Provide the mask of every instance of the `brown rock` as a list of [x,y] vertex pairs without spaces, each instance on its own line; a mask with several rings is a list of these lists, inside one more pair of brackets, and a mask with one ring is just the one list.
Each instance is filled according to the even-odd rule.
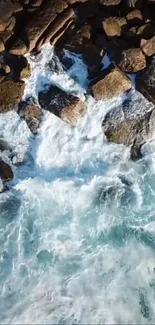
[[25,84],[24,83],[20,81],[16,81],[16,83],[14,80],[7,78],[5,78],[1,81],[0,86],[0,113],[4,113],[9,111],[11,110],[18,104],[22,97],[24,93]]
[[26,79],[30,77],[31,75],[31,73],[30,64],[27,64],[27,66],[23,68],[20,74],[20,78],[22,79]]
[[14,28],[16,23],[16,19],[15,16],[12,16],[10,19],[9,25],[6,27],[7,32],[8,31],[12,31]]
[[127,21],[126,21],[125,17],[112,17],[105,19],[103,22],[103,27],[105,32],[107,36],[112,37],[117,36],[121,36],[123,32],[125,26],[127,25]]
[[134,10],[128,13],[126,17],[127,21],[131,24],[136,24],[140,23],[141,24],[143,20],[143,17],[141,11],[137,9]]
[[18,107],[18,112],[19,116],[25,120],[29,128],[33,134],[37,134],[38,133],[38,129],[40,125],[41,119],[41,109],[37,106],[33,104],[29,104],[29,103],[25,101],[21,101]]
[[64,91],[59,88],[55,86],[51,86],[47,92],[40,92],[39,95],[39,103],[41,107],[42,108],[49,111],[59,117],[64,121],[72,125],[73,126],[75,126],[79,120],[84,114],[86,110],[85,104],[77,97],[74,96],[70,94],[65,93]]
[[44,38],[43,43],[49,42],[54,36],[56,34],[62,29],[67,22],[68,21],[75,15],[74,12],[74,11],[72,8],[68,10],[58,18],[56,19],[55,20],[49,27],[45,33],[45,34]]
[[[73,22],[72,24],[73,20],[69,20],[59,32],[52,38],[51,37],[50,44],[52,45],[56,45],[57,43],[58,42],[62,40],[63,36],[68,29],[73,26],[74,26]],[[63,42],[62,43],[63,45]]]
[[4,43],[0,38],[0,52],[4,51],[5,49]]
[[87,25],[83,26],[78,32],[81,36],[82,37],[89,40],[91,37],[91,27],[88,23]]
[[122,0],[100,0],[100,4],[106,6],[116,6],[120,4]]
[[10,166],[5,162],[1,159],[0,160],[0,177],[2,180],[2,181],[6,182],[4,181],[9,181],[13,179],[14,175],[13,176],[13,172]]
[[134,73],[138,72],[142,70],[146,67],[146,60],[145,56],[142,52],[140,48],[132,48],[122,52],[121,60],[119,61],[118,65],[122,71],[130,73]]
[[12,31],[3,31],[5,32],[0,32],[0,40],[2,40],[4,44],[5,44],[5,43],[12,35]]
[[10,20],[2,21],[1,19],[0,24],[0,32],[2,32],[6,30],[7,26],[9,26]]
[[154,36],[149,40],[142,40],[141,43],[141,48],[143,52],[146,56],[153,56],[151,55],[155,54],[155,36]]
[[108,100],[123,95],[124,93],[132,88],[132,83],[130,79],[116,66],[111,65],[108,69],[105,70],[105,77],[101,80],[92,86],[92,91],[95,99],[98,100]]
[[65,1],[69,4],[73,4],[79,2],[85,2],[89,0],[67,0]]

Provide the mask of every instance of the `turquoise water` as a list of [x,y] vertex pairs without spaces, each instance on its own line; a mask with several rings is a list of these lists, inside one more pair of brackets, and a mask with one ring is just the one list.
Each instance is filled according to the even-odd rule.
[[[74,129],[49,113],[43,111],[43,119],[38,136],[33,138],[24,121],[19,119],[14,111],[2,116],[0,124],[0,136],[11,143],[18,158],[28,157],[25,164],[18,167],[14,167],[15,179],[10,185],[10,191],[0,195],[0,324],[7,324],[119,324],[155,324],[155,318],[155,153],[155,144],[153,140],[143,147],[144,158],[138,162],[132,162],[129,158],[129,149],[122,145],[108,144],[101,128],[101,123],[106,112],[113,106],[120,105],[124,99],[120,98],[110,103],[96,102],[90,97],[86,98],[87,114]],[[47,61],[52,57],[52,47],[46,46],[38,63],[31,62],[32,76],[27,83],[25,97],[31,94],[37,98],[37,91],[48,82],[52,82],[77,95],[84,101],[87,84],[87,71],[80,58],[75,57],[75,64],[68,74],[51,72],[46,65]],[[2,154],[7,158],[7,152]]]

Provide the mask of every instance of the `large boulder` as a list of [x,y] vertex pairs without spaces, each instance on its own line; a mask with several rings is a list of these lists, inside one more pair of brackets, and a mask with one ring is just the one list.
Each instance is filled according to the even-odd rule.
[[154,79],[155,73],[155,55],[153,55],[149,60],[149,62],[146,69],[141,73],[137,75],[136,80],[136,87],[138,91],[139,91],[147,98],[155,104],[155,77]]
[[92,91],[95,99],[98,100],[108,100],[122,95],[126,92],[130,90],[132,87],[132,82],[117,66],[111,65],[104,72],[104,78],[99,81],[92,86]]
[[124,30],[124,28],[127,24],[127,21],[125,17],[113,17],[114,16],[104,19],[103,23],[103,27],[105,32],[108,37],[121,36]]
[[41,92],[39,94],[39,103],[41,107],[42,108],[49,111],[59,117],[64,121],[72,125],[73,126],[75,126],[80,119],[84,114],[86,110],[86,106],[85,105],[79,98],[65,92],[56,86],[52,86],[47,90],[49,91]]
[[118,65],[122,71],[130,73],[134,73],[138,72],[142,70],[146,67],[146,60],[145,56],[142,52],[140,48],[130,48],[130,49],[123,51],[119,62],[118,61]]
[[149,40],[142,39],[141,43],[141,47],[143,52],[146,56],[153,56],[151,55],[155,54],[155,36],[154,36]]
[[110,110],[106,115],[103,121],[102,125],[104,133],[107,137],[108,141],[120,144],[124,144],[128,146],[132,145],[132,158],[138,158],[140,154],[140,149],[143,143],[144,143],[153,136],[155,127],[155,106],[146,99],[143,95],[136,91],[135,93],[121,105]]
[[40,125],[41,119],[41,109],[36,105],[35,104],[24,101],[19,102],[18,111],[19,116],[25,120],[29,128],[33,134],[37,134],[38,133],[38,129]]
[[14,175],[13,177],[13,172],[10,166],[5,162],[1,159],[0,160],[0,176],[1,180],[5,182],[5,181],[9,181],[13,179]]
[[25,84],[21,81],[15,81],[12,79],[5,77],[0,83],[0,113],[4,113],[9,111],[10,110],[11,110],[18,104],[22,97],[24,93]]

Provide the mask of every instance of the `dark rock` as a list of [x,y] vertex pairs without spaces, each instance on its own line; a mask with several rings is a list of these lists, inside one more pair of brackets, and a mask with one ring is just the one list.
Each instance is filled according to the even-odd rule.
[[11,167],[5,162],[1,159],[0,160],[0,176],[1,180],[5,182],[5,181],[9,181],[13,179],[14,175],[13,177],[13,173]]
[[132,159],[136,159],[141,156],[140,149],[143,143],[147,140],[153,136],[155,124],[155,108],[153,104],[149,102],[139,92],[135,92],[130,99],[126,100],[123,104],[111,110],[107,114],[104,119],[102,124],[104,132],[107,138],[110,142],[114,142],[120,144],[124,144],[129,146],[132,145],[131,154]]
[[115,63],[119,62],[120,58],[121,60],[121,55],[123,51],[127,50],[130,46],[129,42],[126,41],[121,39],[115,38],[113,38],[113,39],[107,42],[106,46],[107,52],[109,59],[115,62]]
[[21,81],[15,81],[11,79],[7,78],[4,78],[0,84],[0,113],[8,112],[10,110],[14,109],[14,107],[18,104],[22,97],[24,93],[25,84]]
[[73,126],[75,126],[79,120],[84,114],[86,110],[85,104],[77,97],[74,96],[70,94],[68,94],[59,88],[55,86],[51,86],[48,91],[39,93],[39,103],[41,107],[42,108],[49,111],[59,117],[64,121],[72,125]]
[[39,107],[33,104],[31,104],[25,101],[21,101],[23,102],[20,102],[18,108],[18,112],[19,116],[25,120],[29,128],[33,134],[37,134],[38,133],[38,129],[40,125],[41,119],[41,111]]
[[148,39],[152,38],[155,34],[155,26],[152,24],[148,24],[150,23],[146,24],[145,24],[141,26],[137,29],[137,35],[141,37],[140,38]]
[[128,8],[133,8],[142,9],[143,8],[145,4],[145,0],[124,0],[125,4]]
[[143,20],[142,12],[138,9],[136,9],[132,11],[127,14],[126,18],[128,22],[128,24],[133,25],[137,25],[142,24]]
[[155,73],[155,55],[153,55],[150,59],[148,63],[147,67],[142,73],[138,74],[137,78],[136,79],[136,88],[147,98],[155,104],[155,77],[154,79]]
[[146,60],[145,56],[142,52],[140,48],[132,48],[122,52],[121,58],[119,62],[117,63],[120,68],[122,71],[130,73],[134,73],[138,72],[142,70],[146,67]]
[[2,139],[0,139],[0,151],[12,151],[12,147],[10,146],[8,142]]
[[100,4],[106,6],[118,6],[121,2],[123,0],[99,0]]
[[104,71],[104,78],[92,86],[92,91],[95,99],[98,100],[108,100],[122,95],[127,91],[129,91],[132,87],[132,82],[117,66],[111,65]]

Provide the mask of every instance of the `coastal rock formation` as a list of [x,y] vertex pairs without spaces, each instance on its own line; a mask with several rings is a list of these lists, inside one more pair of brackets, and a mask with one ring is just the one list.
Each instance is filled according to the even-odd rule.
[[134,73],[138,72],[142,70],[146,67],[146,60],[145,56],[140,49],[141,48],[133,48],[126,50],[122,52],[120,60],[118,63],[118,65],[122,71],[129,73]]
[[18,107],[18,111],[19,116],[25,120],[29,128],[33,134],[37,134],[38,133],[38,129],[40,125],[41,119],[41,110],[37,105],[33,104],[33,99],[31,104],[31,102],[21,101]]
[[103,121],[102,125],[104,133],[107,137],[108,141],[113,142],[120,144],[124,144],[128,146],[132,146],[131,157],[134,159],[139,158],[140,154],[140,149],[142,145],[149,139],[153,136],[154,131],[155,127],[155,106],[146,99],[139,92],[135,91],[135,93],[121,105],[110,110],[106,115]]
[[61,118],[64,121],[72,125],[73,126],[75,126],[80,119],[84,114],[86,110],[86,106],[85,105],[79,98],[65,92],[59,88],[55,86],[51,86],[48,91],[42,92],[39,93],[39,103],[42,109],[48,110],[50,112]]
[[13,109],[20,101],[24,93],[25,84],[21,81],[16,81],[12,79],[5,77],[0,83],[0,113],[3,113],[8,112],[8,111]]
[[115,98],[115,97],[123,95],[126,91],[129,91],[132,87],[132,81],[116,66],[112,65],[107,69],[106,69],[104,73],[105,75],[102,79],[92,86],[92,91],[95,99],[98,100],[107,100]]

